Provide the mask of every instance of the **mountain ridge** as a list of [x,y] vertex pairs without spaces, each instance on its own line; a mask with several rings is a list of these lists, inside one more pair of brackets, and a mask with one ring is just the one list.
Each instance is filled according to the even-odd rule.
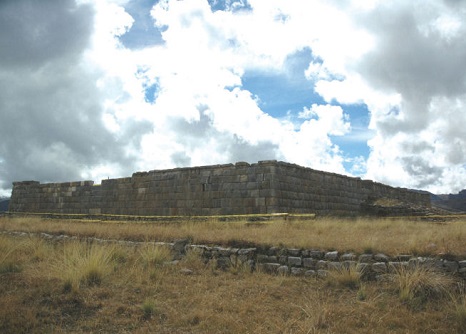
[[8,197],[0,197],[0,212],[8,211],[9,204],[10,198]]

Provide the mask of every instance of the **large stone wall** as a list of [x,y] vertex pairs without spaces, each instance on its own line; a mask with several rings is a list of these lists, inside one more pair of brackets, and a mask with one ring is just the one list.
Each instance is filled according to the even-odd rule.
[[70,214],[112,214],[145,216],[150,215],[173,216],[282,213],[308,213],[342,215],[354,215],[360,213],[362,204],[377,198],[389,198],[424,206],[430,206],[430,195],[393,187],[370,181],[311,169],[288,163],[273,161],[262,161],[254,164],[243,163],[175,169],[133,173],[132,177],[102,180],[101,185],[94,185],[93,181],[41,184],[35,181],[14,182],[12,195],[9,208],[10,212],[59,213]]

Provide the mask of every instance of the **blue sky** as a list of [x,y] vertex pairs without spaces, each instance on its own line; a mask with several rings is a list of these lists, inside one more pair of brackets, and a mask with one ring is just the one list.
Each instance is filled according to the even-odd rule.
[[427,0],[402,1],[362,0],[335,1],[263,0],[58,0],[40,4],[32,0],[0,3],[0,83],[4,88],[0,93],[0,195],[9,195],[12,181],[31,179],[48,182],[90,179],[97,182],[108,177],[126,177],[137,171],[248,161],[276,159],[317,169],[370,179],[395,186],[429,190],[436,193],[453,193],[466,188],[466,133],[462,126],[466,121],[466,69],[464,65],[466,50],[466,2]]

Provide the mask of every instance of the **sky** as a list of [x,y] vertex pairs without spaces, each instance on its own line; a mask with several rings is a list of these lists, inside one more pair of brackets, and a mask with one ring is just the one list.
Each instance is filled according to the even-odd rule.
[[280,160],[316,169],[369,179],[394,186],[426,190],[435,193],[456,193],[466,186],[466,2],[458,0],[309,0],[2,0],[0,4],[0,196],[10,196],[13,181],[31,180],[54,182],[93,180],[98,184],[103,179],[129,176],[136,171],[266,160]]

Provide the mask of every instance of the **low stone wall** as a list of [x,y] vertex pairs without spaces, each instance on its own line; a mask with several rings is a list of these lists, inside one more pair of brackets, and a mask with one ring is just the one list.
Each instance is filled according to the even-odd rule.
[[418,266],[425,266],[437,271],[461,277],[466,279],[466,260],[452,260],[430,257],[421,257],[403,254],[391,257],[384,254],[366,254],[340,253],[336,251],[330,251],[310,249],[289,249],[272,247],[268,249],[248,248],[234,248],[212,247],[200,245],[191,245],[187,244],[185,249],[199,252],[206,261],[215,260],[217,267],[225,269],[229,267],[245,266],[252,271],[259,270],[274,274],[279,274],[301,276],[312,276],[325,277],[329,271],[347,269],[352,267],[361,272],[364,279],[379,279],[388,274],[394,273],[403,268],[412,268]]
[[[233,268],[251,271],[259,270],[267,273],[308,277],[325,277],[332,271],[353,268],[361,272],[362,278],[368,280],[380,280],[385,278],[387,274],[393,274],[400,270],[423,266],[442,273],[466,279],[466,259],[449,259],[438,257],[422,257],[406,254],[390,256],[381,253],[375,254],[368,254],[342,253],[335,251],[312,249],[303,249],[272,247],[266,248],[253,247],[245,248],[229,248],[218,246],[211,246],[190,244],[189,240],[183,239],[172,243],[160,242],[152,242],[156,245],[171,247],[173,254],[173,258],[175,262],[180,260],[190,251],[196,252],[206,263],[213,262],[216,268],[226,270]],[[29,237],[34,236],[54,241],[77,240],[78,238],[65,235],[55,235],[44,233],[31,233],[10,231],[1,233],[19,237]],[[148,242],[140,242],[91,238],[79,238],[87,242],[106,243],[115,243],[130,246],[137,246]]]
[[380,198],[389,198],[424,206],[430,206],[430,199],[429,195],[405,189],[395,188],[375,182],[315,170],[288,163],[273,161],[262,161],[255,164],[243,163],[165,170],[133,173],[132,177],[102,180],[101,185],[96,185],[91,181],[41,184],[35,181],[14,182],[12,195],[9,206],[11,212],[61,213],[66,214],[90,214],[182,216],[285,213],[315,213],[321,215],[356,215],[362,213],[364,204]]

